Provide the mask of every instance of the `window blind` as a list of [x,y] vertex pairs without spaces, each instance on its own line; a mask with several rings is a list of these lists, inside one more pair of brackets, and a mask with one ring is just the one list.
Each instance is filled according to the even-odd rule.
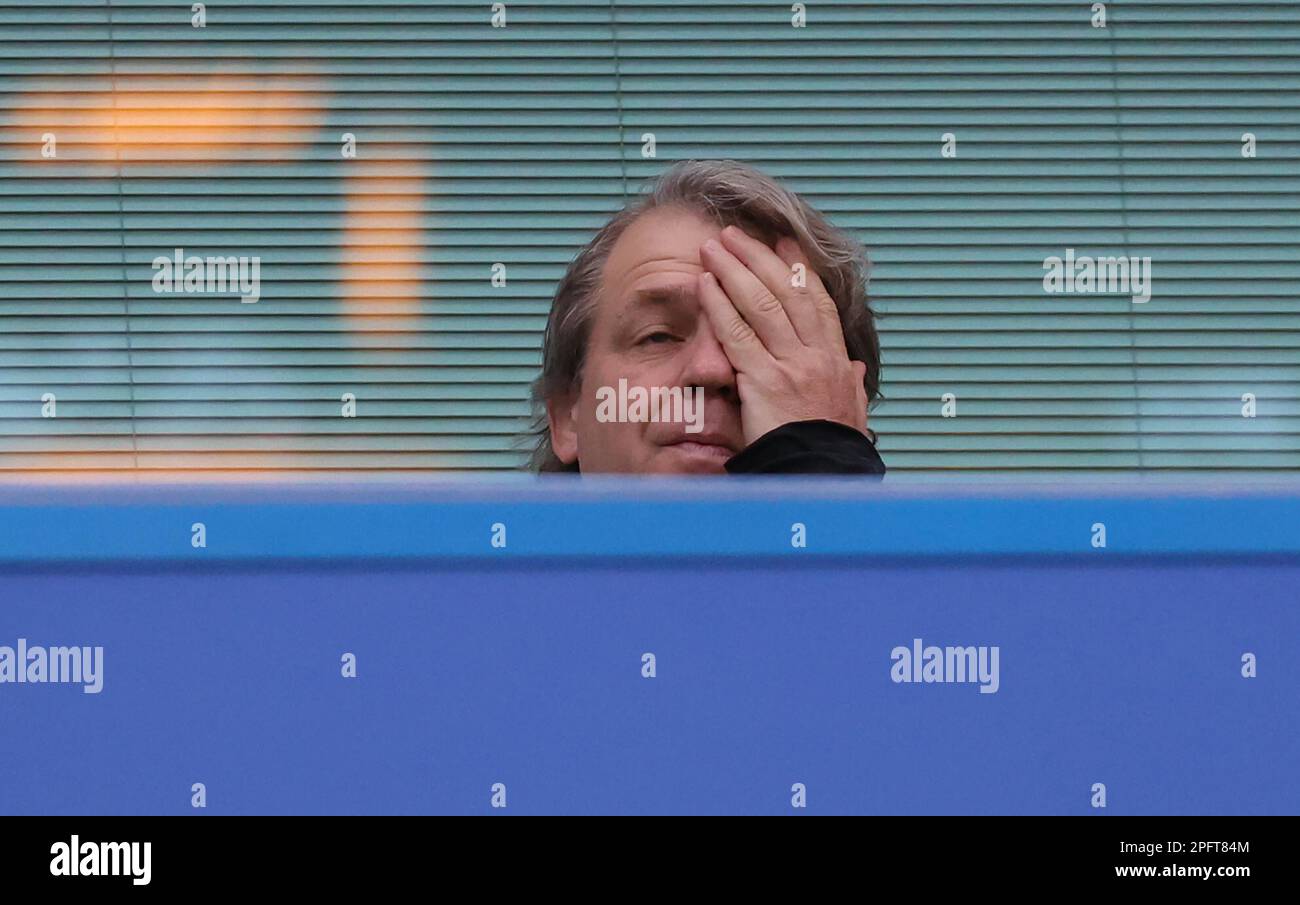
[[[0,0],[0,472],[487,471],[518,468],[550,295],[567,261],[643,181],[681,158],[739,158],[780,178],[866,242],[874,263],[871,296],[881,318],[884,397],[870,419],[891,473],[1233,470],[1263,474],[1300,468],[1300,7],[1292,3],[1110,2],[1101,13],[1085,2],[740,3],[645,0],[540,3],[210,2],[200,15],[188,3]],[[1151,297],[1044,291],[1044,261],[1075,255],[1150,258]],[[247,304],[235,292],[156,293],[154,261],[182,255],[260,261],[260,297]]]

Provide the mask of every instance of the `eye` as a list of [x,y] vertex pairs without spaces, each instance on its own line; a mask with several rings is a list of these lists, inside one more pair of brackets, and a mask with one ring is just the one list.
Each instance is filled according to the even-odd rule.
[[655,331],[639,339],[637,345],[659,344],[673,341],[677,338],[672,334],[665,331]]

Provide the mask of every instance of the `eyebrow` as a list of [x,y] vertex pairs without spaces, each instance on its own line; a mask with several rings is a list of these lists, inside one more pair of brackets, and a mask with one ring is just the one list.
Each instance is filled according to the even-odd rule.
[[686,285],[679,284],[670,286],[645,288],[635,291],[632,295],[630,300],[634,305],[646,306],[678,303],[684,300],[694,299],[695,295],[694,289]]

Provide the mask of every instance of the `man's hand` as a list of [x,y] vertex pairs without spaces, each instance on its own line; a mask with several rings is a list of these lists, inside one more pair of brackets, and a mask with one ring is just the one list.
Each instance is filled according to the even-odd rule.
[[[821,419],[842,423],[865,433],[867,402],[864,380],[866,364],[849,360],[837,307],[795,240],[784,236],[778,241],[775,253],[761,242],[733,226],[723,229],[720,243],[712,240],[700,248],[704,272],[698,277],[698,297],[737,375],[743,433],[748,444],[772,430],[792,422]],[[794,265],[802,263],[806,286],[795,286]]]

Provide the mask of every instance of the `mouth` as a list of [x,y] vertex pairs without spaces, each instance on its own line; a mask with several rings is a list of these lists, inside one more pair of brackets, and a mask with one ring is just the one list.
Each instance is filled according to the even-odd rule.
[[665,444],[665,447],[712,470],[718,468],[737,453],[723,436],[701,433],[680,436]]

